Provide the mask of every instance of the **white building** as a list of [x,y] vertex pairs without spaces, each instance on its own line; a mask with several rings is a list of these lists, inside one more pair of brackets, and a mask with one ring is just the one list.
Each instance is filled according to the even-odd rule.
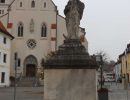
[[10,62],[11,48],[11,41],[13,38],[13,36],[8,33],[2,23],[0,21],[0,87],[5,86],[9,86],[10,82],[9,83],[10,69]]
[[[14,66],[13,65],[14,59],[14,53],[17,52],[18,54],[18,73],[28,77],[35,77],[36,75],[37,70],[41,69],[41,63],[42,59],[46,59],[47,54],[51,52],[55,52],[58,48],[58,46],[62,44],[64,39],[63,34],[67,35],[66,25],[65,20],[63,17],[58,14],[58,11],[56,6],[53,2],[52,0],[13,0],[10,2],[12,0],[3,0],[6,2],[0,4],[2,5],[6,5],[7,6],[3,8],[8,8],[9,10],[6,9],[7,13],[8,17],[6,16],[8,22],[7,27],[8,29],[12,34],[15,38],[12,42],[12,50],[11,55],[12,53],[11,60],[11,66]],[[86,48],[87,51],[88,49],[88,43],[86,39],[84,38],[85,36],[85,30],[82,28],[80,28],[79,36],[81,40],[82,44],[84,44]],[[14,73],[14,68],[12,67],[11,72],[12,73]],[[2,6],[1,7],[3,10]]]
[[114,69],[115,79],[116,83],[118,81],[120,81],[121,77],[121,62],[119,61],[115,64]]

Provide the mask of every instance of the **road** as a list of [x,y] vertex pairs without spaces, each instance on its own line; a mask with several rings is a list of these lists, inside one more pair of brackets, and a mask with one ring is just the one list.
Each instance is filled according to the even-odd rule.
[[[17,89],[16,100],[43,100],[43,87],[17,87]],[[109,100],[130,100],[130,88],[126,90],[124,90],[122,85],[121,84],[117,84],[113,83],[115,84],[107,84],[108,87],[110,91],[109,92]],[[8,87],[6,88],[0,88],[0,100],[14,100],[14,88],[10,87],[8,89]]]
[[[17,87],[17,89],[16,100],[43,100],[43,87]],[[0,88],[0,100],[14,100],[14,89],[11,87],[7,88],[9,87],[5,88]]]
[[130,100],[130,88],[126,89],[123,88],[123,85],[118,83],[119,84],[114,83],[112,84],[110,84],[109,87],[110,92],[109,93],[109,100]]

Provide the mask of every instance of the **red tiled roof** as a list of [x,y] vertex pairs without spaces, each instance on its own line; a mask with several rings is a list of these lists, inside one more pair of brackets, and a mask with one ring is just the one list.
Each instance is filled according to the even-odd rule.
[[7,35],[13,39],[14,38],[6,29],[1,21],[0,22],[0,32],[1,32]]

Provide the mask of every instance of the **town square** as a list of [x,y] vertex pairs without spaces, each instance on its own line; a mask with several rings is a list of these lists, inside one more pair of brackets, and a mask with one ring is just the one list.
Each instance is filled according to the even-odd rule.
[[62,2],[57,0],[0,0],[0,98],[3,100],[130,100],[130,51],[129,30],[130,32],[129,23],[129,15],[128,11],[130,10],[129,3],[128,1],[124,1],[114,2],[112,0],[108,1],[99,0],[99,2],[92,0],[63,0]]

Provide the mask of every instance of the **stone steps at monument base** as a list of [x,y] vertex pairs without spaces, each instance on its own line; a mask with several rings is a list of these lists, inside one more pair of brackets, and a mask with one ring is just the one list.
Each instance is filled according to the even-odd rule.
[[33,87],[40,86],[39,82],[34,78],[35,79],[29,78],[31,79],[27,78],[22,78],[21,80],[17,82],[17,86],[20,87]]

